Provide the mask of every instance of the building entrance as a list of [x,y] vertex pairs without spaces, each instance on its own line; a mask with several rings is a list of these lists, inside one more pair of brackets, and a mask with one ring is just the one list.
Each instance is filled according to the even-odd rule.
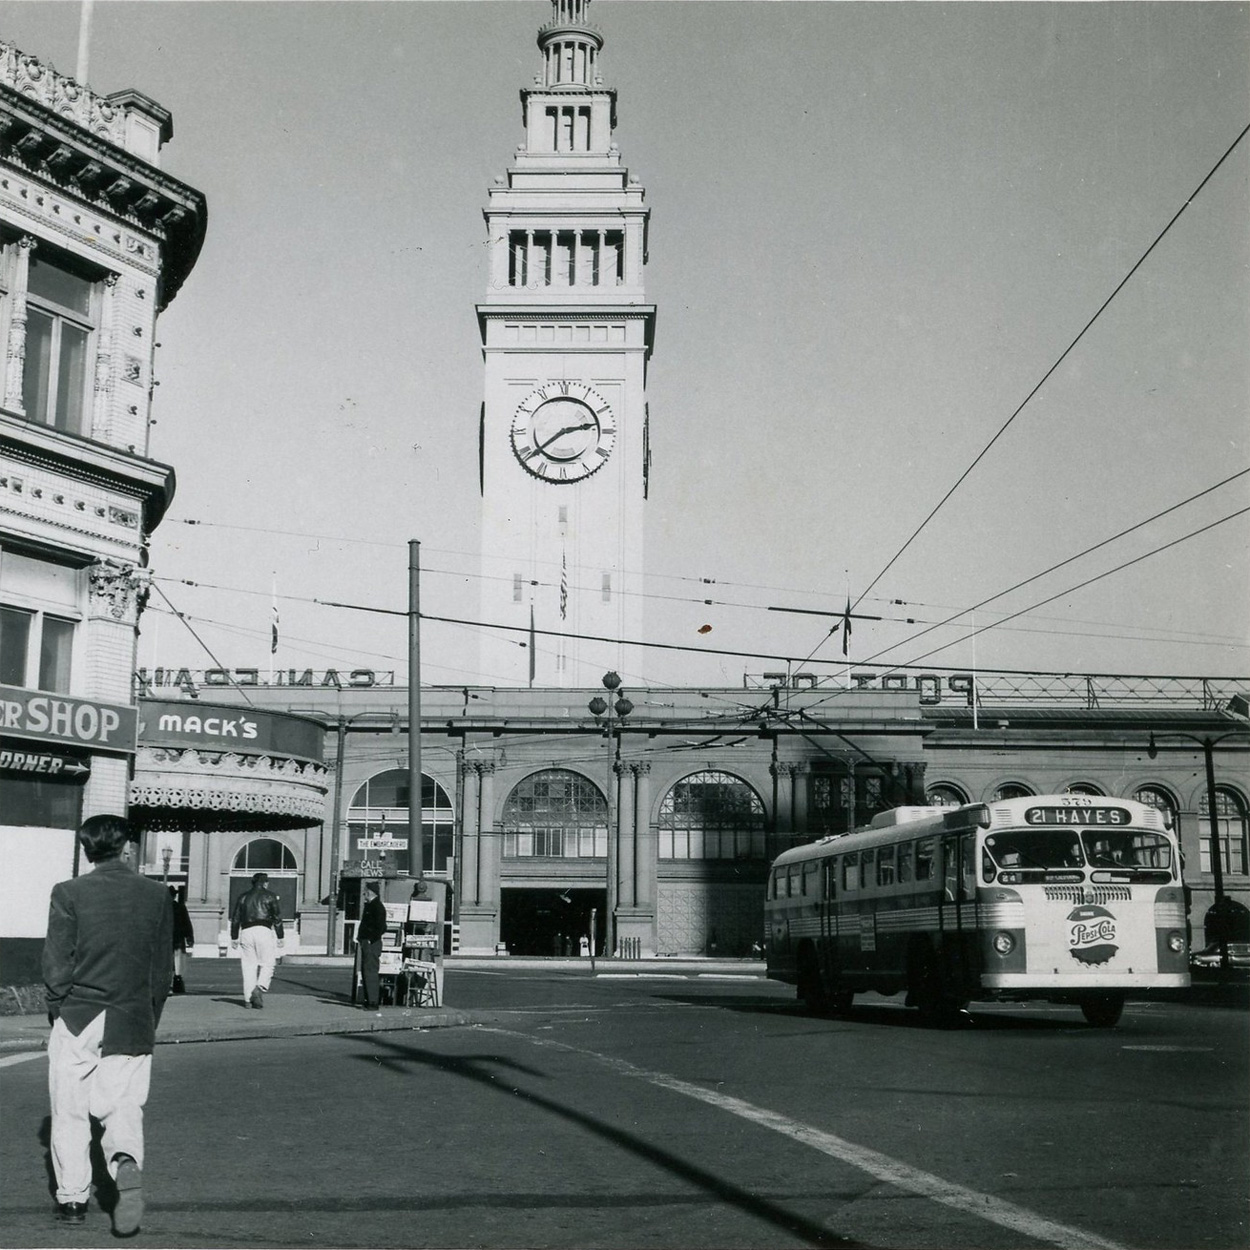
[[579,939],[589,933],[592,910],[594,914],[596,951],[602,954],[605,931],[605,889],[503,888],[501,894],[500,939],[511,955],[556,957],[579,955]]

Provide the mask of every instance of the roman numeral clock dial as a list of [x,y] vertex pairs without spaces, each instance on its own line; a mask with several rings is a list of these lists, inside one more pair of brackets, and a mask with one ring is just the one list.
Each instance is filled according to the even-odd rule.
[[616,419],[608,402],[588,384],[575,381],[558,381],[546,384],[531,393],[518,405],[511,426],[511,442],[514,453],[523,468],[537,478],[555,484],[575,482],[591,475],[608,460],[616,439]]

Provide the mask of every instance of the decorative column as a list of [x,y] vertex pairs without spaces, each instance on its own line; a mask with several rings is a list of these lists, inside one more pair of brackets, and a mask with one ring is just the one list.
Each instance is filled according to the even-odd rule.
[[94,387],[91,424],[92,437],[105,442],[111,441],[111,422],[112,366],[117,300],[116,290],[119,280],[118,273],[109,273],[104,280],[104,285],[94,373]]
[[36,247],[36,240],[24,234],[17,242],[11,303],[11,312],[6,356],[8,364],[4,380],[3,407],[20,415],[26,415],[23,402],[23,387],[26,340],[29,268],[29,261]]
[[620,908],[633,908],[636,904],[635,868],[636,864],[635,782],[634,765],[618,762],[615,766],[619,798],[617,818],[619,831],[617,844],[618,854],[617,901]]
[[776,837],[776,848],[778,852],[792,844],[791,835],[794,831],[793,778],[795,765],[793,763],[774,760],[770,765],[770,772],[774,779],[774,829]]
[[634,779],[635,889],[635,905],[640,908],[654,910],[656,896],[657,856],[658,845],[650,827],[650,762],[639,762],[632,765]]
[[579,228],[574,230],[573,257],[573,281],[572,285],[577,286],[584,285],[584,264],[582,238],[583,240],[583,231]]
[[498,911],[500,899],[500,882],[502,853],[501,834],[494,819],[494,777],[496,766],[493,761],[483,761],[478,764],[480,777],[479,820],[479,901],[483,907],[493,909],[496,939],[498,940]]
[[805,762],[797,762],[791,766],[792,807],[796,833],[805,834],[809,831],[809,811],[807,777],[811,767]]
[[478,761],[463,764],[464,780],[461,815],[462,827],[461,866],[461,907],[477,904],[480,900],[480,814],[478,805],[480,794],[480,777]]
[[526,287],[536,286],[535,277],[535,244],[534,231],[531,229],[526,231],[526,262],[525,283]]

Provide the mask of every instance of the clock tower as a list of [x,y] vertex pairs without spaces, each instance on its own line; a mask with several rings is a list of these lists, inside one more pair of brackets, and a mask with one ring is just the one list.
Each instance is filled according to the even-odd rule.
[[656,311],[644,294],[648,212],[642,188],[623,166],[614,137],[617,92],[603,85],[597,64],[604,37],[586,18],[590,0],[552,0],[552,18],[537,33],[543,68],[521,95],[524,138],[506,175],[495,180],[485,212],[490,260],[488,295],[477,307],[486,369],[479,449],[482,508],[481,681],[494,685],[597,686],[605,669],[618,669],[629,684],[642,678],[643,511],[649,466],[646,374]]

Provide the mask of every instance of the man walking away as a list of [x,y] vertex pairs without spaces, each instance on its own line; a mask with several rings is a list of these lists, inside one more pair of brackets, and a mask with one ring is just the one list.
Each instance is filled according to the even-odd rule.
[[184,970],[186,957],[192,951],[195,941],[194,928],[182,893],[174,886],[169,886],[173,907],[173,964],[174,972],[172,990],[173,994],[185,994]]
[[257,871],[252,878],[252,888],[240,896],[232,913],[231,922],[232,945],[241,951],[241,966],[245,1003],[256,1009],[264,1008],[263,997],[269,988],[279,948],[283,943],[284,933],[280,899],[265,887],[269,875]]
[[77,838],[93,871],[53,886],[42,962],[51,1031],[48,1047],[52,1161],[56,1179],[57,1218],[66,1223],[84,1223],[91,1184],[91,1116],[103,1125],[102,1150],[118,1190],[112,1225],[120,1237],[137,1233],[143,1216],[142,1172],[144,1160],[143,1110],[148,1094],[155,1032],[172,980],[172,900],[163,885],[136,874],[130,863],[135,835],[129,822],[117,815],[96,815],[83,822]]
[[388,920],[384,904],[380,901],[380,888],[374,881],[365,886],[367,899],[357,933],[357,940],[360,953],[362,978],[364,989],[364,1010],[376,1010],[380,1005],[379,969],[382,939],[388,928]]

